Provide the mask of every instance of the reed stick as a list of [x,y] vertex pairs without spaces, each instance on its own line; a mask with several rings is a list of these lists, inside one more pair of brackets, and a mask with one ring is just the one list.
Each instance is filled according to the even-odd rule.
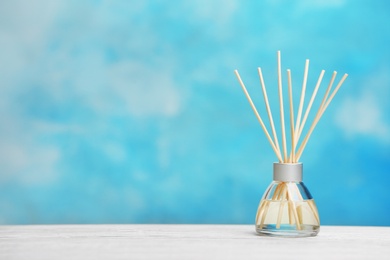
[[[288,205],[288,210],[289,224],[292,225],[293,223],[293,211],[289,204]],[[287,202],[293,199],[290,198],[290,197],[289,193],[287,193],[286,196]]]
[[262,200],[257,211],[256,220],[256,225],[260,225],[260,220],[261,222],[260,216],[262,216],[264,210],[264,206],[266,202],[266,200]]
[[284,112],[283,99],[282,84],[281,65],[281,54],[279,50],[277,53],[277,60],[278,80],[279,97],[280,111],[280,118],[281,122],[282,134],[283,152],[284,158],[283,162],[287,163],[287,155],[286,138],[284,118]]
[[270,202],[266,200],[265,199],[264,204],[263,211],[261,217],[261,219],[259,227],[261,229],[263,228],[264,222],[266,218],[269,207],[269,204]]
[[[290,185],[292,190],[294,190],[295,194],[298,199],[298,201],[303,202],[304,200],[296,183],[293,183]],[[297,212],[300,225],[301,224],[303,224],[302,206],[303,205],[298,205],[297,208]]]
[[258,72],[262,89],[264,100],[266,107],[266,108],[270,122],[271,127],[274,138],[274,140],[275,146],[279,153],[280,155],[280,149],[278,139],[275,128],[273,118],[271,109],[269,105],[268,97],[264,80],[261,69],[259,66],[258,71]]
[[291,207],[288,207],[288,212],[289,220],[289,224],[292,225],[293,223],[293,212]]
[[319,77],[312,95],[307,108],[301,124],[300,127],[297,137],[297,142],[298,142],[304,127],[309,114],[313,103],[315,99],[317,93],[322,81],[325,71],[326,70],[322,70]]
[[319,226],[320,222],[320,221],[318,213],[317,208],[314,204],[314,201],[313,200],[309,200],[307,201],[309,206],[311,210],[314,214],[314,216]]
[[282,162],[283,160],[271,138],[257,110],[243,82],[237,70],[235,70],[235,73],[238,80],[249,102],[260,124],[267,138],[271,145],[271,146],[275,153],[278,158],[279,162]]
[[287,184],[283,183],[281,184],[282,188],[280,199],[280,203],[279,208],[277,220],[276,227],[278,229],[280,228],[283,212],[287,192],[286,185]]
[[289,162],[292,163],[294,159],[295,155],[295,138],[294,119],[294,110],[292,92],[293,94],[292,87],[292,83],[291,70],[287,68],[288,86],[289,97],[290,113],[290,119],[291,139],[291,150],[289,158]]
[[[331,88],[332,87],[328,87],[328,88],[323,98],[324,101],[325,99],[325,102],[321,103],[320,107],[322,111],[322,109],[323,109],[326,102],[327,99],[328,101],[328,96],[330,92]],[[335,75],[336,77],[337,73],[335,70],[333,73],[334,77]]]
[[298,230],[301,230],[301,228],[298,217],[297,211],[295,207],[295,203],[291,200],[288,201],[289,207],[290,207],[292,212],[292,216],[295,221],[296,226]]
[[287,192],[289,195],[290,200],[288,201],[289,203],[289,205],[292,209],[293,215],[295,219],[296,225],[298,230],[301,230],[301,226],[299,221],[298,212],[297,214],[297,209],[293,200],[293,195],[292,197],[291,192],[289,188],[287,188]]
[[275,191],[272,197],[272,200],[277,200],[278,197],[281,191],[280,191],[282,187],[280,184],[278,184],[275,189]]
[[[295,129],[296,129],[295,133],[295,137],[296,143],[298,140],[298,132],[300,128],[301,119],[304,102],[306,89],[308,72],[309,66],[309,61],[307,58],[305,65],[304,76],[302,86],[300,101],[299,106],[298,113],[296,121]],[[295,159],[294,157],[294,161],[296,161]]]

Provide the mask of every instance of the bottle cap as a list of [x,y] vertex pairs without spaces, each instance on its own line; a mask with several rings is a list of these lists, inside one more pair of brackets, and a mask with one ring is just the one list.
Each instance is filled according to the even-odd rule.
[[274,163],[273,166],[273,180],[275,181],[290,182],[300,182],[302,181],[303,169],[303,164],[301,163]]

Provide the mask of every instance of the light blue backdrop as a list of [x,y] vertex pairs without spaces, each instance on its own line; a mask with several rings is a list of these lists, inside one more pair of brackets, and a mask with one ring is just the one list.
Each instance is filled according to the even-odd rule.
[[[277,115],[276,50],[282,50],[283,75],[288,67],[292,69],[294,88],[300,89],[305,59],[310,58],[308,92],[310,96],[321,68],[326,70],[321,96],[333,71],[350,75],[317,127],[302,157],[305,169],[304,181],[318,203],[322,224],[349,225],[390,225],[390,47],[390,4],[386,1],[323,0],[319,1],[33,1],[0,1],[0,224],[68,223],[253,223],[259,200],[271,180],[272,164],[276,159],[233,74],[234,69],[238,69],[262,115],[266,118],[256,67],[262,66],[275,117]],[[295,103],[300,98],[296,92]]]

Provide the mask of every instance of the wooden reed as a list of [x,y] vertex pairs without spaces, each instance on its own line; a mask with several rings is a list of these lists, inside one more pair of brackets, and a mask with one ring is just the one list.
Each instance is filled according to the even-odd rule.
[[267,138],[270,143],[272,148],[277,156],[280,162],[282,162],[283,161],[281,157],[266,128],[266,127],[263,122],[247,90],[237,70],[235,70],[235,73],[238,80],[249,102],[260,124]]
[[277,60],[278,80],[279,99],[280,109],[280,118],[281,122],[282,134],[283,152],[284,158],[283,162],[287,162],[287,156],[286,137],[285,129],[284,116],[284,112],[283,97],[282,84],[281,65],[281,54],[279,50],[277,53]]
[[304,102],[306,89],[308,72],[309,66],[309,60],[307,59],[305,64],[304,77],[302,85],[301,94],[298,112],[297,119],[295,127],[296,131],[295,132],[295,139],[298,140],[298,136],[297,135],[300,128],[301,119]]
[[275,146],[278,151],[278,152],[280,156],[280,149],[278,139],[275,128],[273,118],[271,109],[269,105],[268,97],[264,80],[262,73],[261,68],[258,68],[258,72],[262,89],[263,94],[264,98],[264,103],[265,101],[266,108],[270,122],[271,127],[274,138],[274,140]]
[[296,144],[295,139],[294,118],[294,113],[293,98],[292,87],[291,70],[289,69],[287,70],[288,82],[289,101],[290,109],[290,120],[291,140],[291,152],[289,158],[289,163],[292,163],[295,157],[295,148]]
[[325,70],[322,70],[312,95],[305,113],[304,117],[300,126],[300,128],[297,137],[297,141],[298,143],[301,134],[305,125],[307,118],[310,112],[311,108],[316,96],[318,90],[321,84],[323,76],[324,76]]

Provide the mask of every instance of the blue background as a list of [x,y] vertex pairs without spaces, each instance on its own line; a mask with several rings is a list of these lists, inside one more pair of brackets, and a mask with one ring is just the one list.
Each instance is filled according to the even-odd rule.
[[259,200],[272,179],[272,164],[276,159],[233,73],[234,69],[238,69],[267,125],[267,119],[257,74],[257,66],[262,67],[276,123],[278,122],[276,58],[276,51],[281,49],[285,94],[287,90],[285,70],[291,67],[295,92],[294,102],[298,103],[305,59],[310,58],[307,98],[311,93],[321,69],[327,70],[319,94],[321,98],[334,69],[339,73],[336,82],[347,72],[349,76],[315,130],[301,159],[305,166],[304,180],[318,204],[322,224],[345,225],[390,225],[390,114],[390,4],[386,1],[323,0],[319,1],[33,1],[0,1],[0,224],[72,223],[253,223]]

